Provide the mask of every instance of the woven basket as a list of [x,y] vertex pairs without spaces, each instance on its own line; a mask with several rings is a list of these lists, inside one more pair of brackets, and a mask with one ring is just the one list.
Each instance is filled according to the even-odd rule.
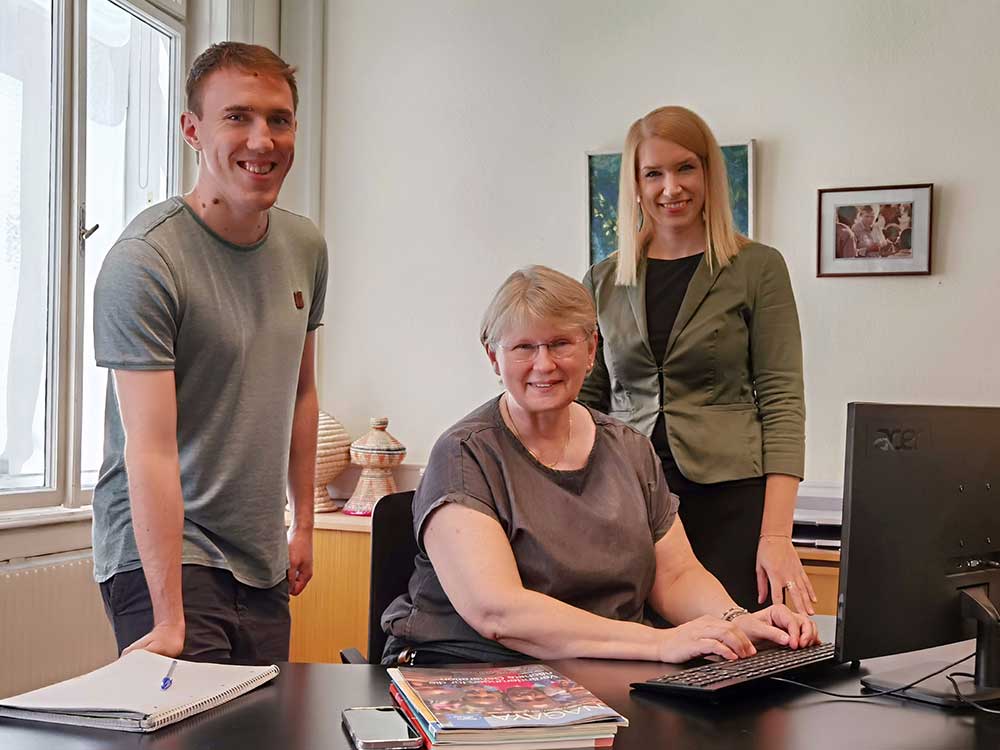
[[359,480],[354,492],[343,509],[344,513],[351,515],[370,515],[377,500],[396,491],[396,485],[391,469],[403,462],[406,454],[406,448],[387,431],[388,419],[384,417],[370,418],[370,432],[353,442],[350,447],[350,455],[352,462],[363,467]]
[[332,416],[320,409],[317,441],[315,475],[314,510],[318,513],[336,510],[336,505],[329,495],[326,486],[350,464],[350,438],[343,426]]

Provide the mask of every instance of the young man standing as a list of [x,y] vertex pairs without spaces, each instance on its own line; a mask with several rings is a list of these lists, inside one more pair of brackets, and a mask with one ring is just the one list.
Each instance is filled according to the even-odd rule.
[[[199,176],[192,192],[149,208],[130,223],[107,256],[96,284],[94,308],[97,365],[110,369],[106,404],[104,462],[94,494],[94,566],[120,651],[139,649],[200,660],[285,660],[288,656],[290,623],[288,597],[300,593],[312,575],[313,482],[318,406],[314,374],[315,331],[323,315],[328,261],[324,242],[310,220],[273,207],[294,157],[297,93],[293,68],[265,47],[228,42],[212,46],[195,60],[186,82],[187,110],[181,117],[182,136],[199,155]],[[285,535],[286,482],[294,521]]]

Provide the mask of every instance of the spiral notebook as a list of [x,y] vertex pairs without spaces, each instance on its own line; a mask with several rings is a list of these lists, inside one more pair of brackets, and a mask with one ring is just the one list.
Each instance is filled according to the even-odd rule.
[[[146,651],[134,651],[110,664],[87,674],[0,701],[0,717],[6,717],[136,732],[150,732],[225,703],[273,679],[280,672],[276,666],[243,666],[190,662],[166,657]],[[169,671],[171,683],[168,689],[160,689]]]

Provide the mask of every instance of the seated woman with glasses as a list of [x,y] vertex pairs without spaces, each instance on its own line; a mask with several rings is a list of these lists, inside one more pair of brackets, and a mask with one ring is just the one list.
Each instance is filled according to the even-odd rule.
[[[779,604],[752,614],[738,607],[715,578],[695,559],[677,514],[677,500],[668,490],[657,456],[647,438],[621,422],[574,402],[594,360],[597,342],[595,312],[591,296],[580,283],[554,270],[535,265],[513,273],[497,292],[484,315],[480,341],[507,391],[471,412],[439,437],[413,502],[414,528],[420,552],[407,591],[387,607],[381,622],[389,636],[382,663],[431,664],[464,661],[498,662],[531,658],[593,657],[681,662],[710,652],[731,660],[755,653],[754,642],[773,641],[794,648],[816,642],[816,629],[812,621]],[[646,604],[676,627],[650,628],[645,617]]]

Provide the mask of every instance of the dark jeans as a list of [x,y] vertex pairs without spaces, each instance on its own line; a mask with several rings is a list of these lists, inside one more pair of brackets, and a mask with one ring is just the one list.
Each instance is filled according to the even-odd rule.
[[[290,631],[288,580],[267,589],[256,588],[237,581],[230,572],[200,565],[182,565],[182,590],[186,628],[185,646],[181,658],[197,661],[256,663],[288,660]],[[119,652],[149,632],[153,626],[152,605],[143,569],[117,574],[100,584],[105,610],[113,627]]]
[[737,604],[751,611],[759,610],[763,605],[757,603],[756,558],[764,505],[765,477],[712,484],[698,484],[685,479],[676,469],[664,465],[670,490],[680,496],[679,514],[695,555],[705,568],[718,578]]

